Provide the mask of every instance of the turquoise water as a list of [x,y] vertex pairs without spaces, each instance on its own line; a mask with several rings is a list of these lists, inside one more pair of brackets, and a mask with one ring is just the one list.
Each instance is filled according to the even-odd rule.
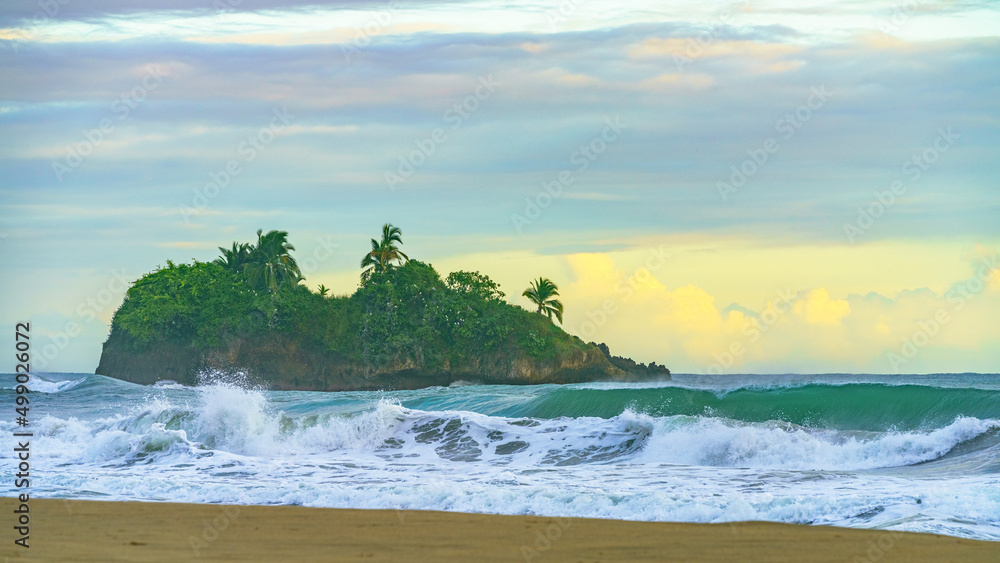
[[[238,376],[210,375],[199,388],[169,383],[146,387],[94,375],[53,374],[32,384],[33,493],[43,497],[434,510],[688,522],[766,521],[931,532],[1000,542],[1000,377],[992,375],[873,376],[678,376],[670,383],[519,386],[460,386],[396,392],[317,393],[264,391],[246,387]],[[14,466],[8,455],[3,461],[5,495],[12,496]],[[13,404],[13,376],[5,375],[0,400]],[[12,452],[12,422],[4,421],[5,448]]]

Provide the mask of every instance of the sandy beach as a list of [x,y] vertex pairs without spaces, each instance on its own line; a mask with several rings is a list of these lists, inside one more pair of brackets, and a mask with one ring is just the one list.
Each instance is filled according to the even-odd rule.
[[[746,561],[801,562],[915,561],[994,562],[1000,560],[1000,544],[929,535],[763,523],[708,525],[634,522],[428,512],[321,509],[284,506],[261,507],[47,500],[33,499],[30,504],[30,549],[17,548],[9,536],[0,553],[11,561],[421,561],[677,561]],[[3,513],[10,515],[17,505],[13,498],[0,499]]]

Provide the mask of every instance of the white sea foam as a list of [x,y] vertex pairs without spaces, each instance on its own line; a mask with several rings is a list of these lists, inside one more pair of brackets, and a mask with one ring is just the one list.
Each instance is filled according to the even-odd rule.
[[[901,477],[890,473],[865,473],[870,469],[910,466],[942,457],[958,446],[996,438],[1000,421],[962,417],[941,428],[925,431],[864,433],[814,429],[779,422],[751,423],[708,417],[656,417],[628,411],[614,418],[505,418],[460,411],[431,412],[406,408],[391,398],[374,399],[368,407],[348,413],[314,408],[291,417],[271,402],[267,392],[220,382],[197,388],[160,388],[138,406],[116,415],[90,419],[44,415],[35,422],[32,458],[39,496],[97,496],[121,500],[150,499],[197,503],[292,504],[333,507],[390,508],[696,522],[763,520],[936,532],[1000,541],[1000,477],[996,474],[950,476],[944,480]],[[12,422],[0,421],[0,447],[10,450]]]
[[[37,375],[32,375],[27,386],[30,392],[50,394],[62,392],[76,387],[85,381],[87,377],[70,380],[54,381],[49,380]],[[8,388],[13,389],[17,387],[16,383]]]
[[192,387],[186,386],[175,381],[169,380],[160,380],[151,386],[155,389],[193,389]]
[[169,436],[170,443],[183,443],[194,449],[219,451],[235,455],[268,458],[295,455],[309,455],[346,450],[389,459],[412,459],[427,463],[460,462],[502,463],[506,465],[548,467],[612,462],[738,468],[848,471],[907,466],[938,459],[960,444],[1000,429],[1000,421],[961,417],[945,427],[929,431],[891,432],[848,432],[808,428],[784,423],[748,423],[719,418],[682,416],[654,417],[629,411],[613,418],[510,419],[467,412],[428,412],[403,408],[398,402],[382,399],[369,409],[353,415],[322,414],[292,418],[272,408],[263,392],[221,383],[198,388],[197,400],[192,404],[176,404],[164,398],[153,398],[126,414],[87,422],[43,417],[38,435],[55,441],[50,449],[81,462],[127,458],[139,451],[152,452]]
[[671,417],[658,420],[651,441],[641,456],[641,461],[703,466],[824,470],[857,470],[906,466],[937,459],[962,443],[999,428],[1000,421],[961,417],[948,426],[928,432],[910,432],[866,433],[808,429],[784,423],[750,424],[709,417]]

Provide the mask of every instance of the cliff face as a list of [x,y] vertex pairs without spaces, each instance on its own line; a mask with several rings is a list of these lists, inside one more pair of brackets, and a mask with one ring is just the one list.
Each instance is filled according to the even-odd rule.
[[430,265],[411,260],[402,266],[374,275],[351,296],[325,297],[297,284],[272,292],[252,288],[242,276],[213,263],[172,264],[144,276],[134,283],[113,319],[111,333],[104,347],[97,373],[141,384],[170,380],[197,385],[200,373],[245,371],[252,382],[274,389],[324,391],[409,389],[448,384],[457,381],[502,384],[572,383],[590,381],[669,377],[669,372],[611,356],[606,346],[588,344],[555,326],[550,319],[507,302],[493,281],[475,272],[457,272],[444,281]]
[[202,349],[168,343],[138,346],[114,332],[105,344],[96,373],[140,384],[149,384],[169,380],[189,385],[197,385],[199,374],[215,370],[247,372],[252,382],[278,390],[332,391],[411,389],[440,385],[445,386],[460,380],[488,384],[515,384],[570,383],[590,381],[631,380],[636,377],[614,366],[596,344],[574,349],[551,360],[536,360],[518,351],[481,354],[460,365],[446,365],[440,368],[428,369],[411,359],[378,366],[359,365],[336,354],[304,346],[289,337],[276,335],[266,338],[234,338],[217,347]]

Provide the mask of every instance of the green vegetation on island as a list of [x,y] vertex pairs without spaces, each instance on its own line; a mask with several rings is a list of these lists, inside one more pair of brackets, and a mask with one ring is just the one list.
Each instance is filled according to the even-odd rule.
[[262,382],[276,387],[326,390],[343,389],[412,387],[446,383],[460,379],[512,383],[562,382],[620,378],[624,375],[601,349],[566,333],[550,321],[553,314],[561,323],[563,310],[555,284],[542,277],[523,293],[539,308],[533,312],[507,302],[498,285],[480,272],[455,271],[443,279],[431,265],[409,258],[400,250],[403,232],[388,223],[362,260],[362,283],[351,296],[331,296],[323,285],[315,293],[302,284],[303,276],[293,256],[286,231],[257,232],[257,244],[235,243],[212,263],[175,264],[171,262],[134,282],[114,317],[98,373],[144,383],[167,378],[190,383],[205,369],[246,369]]

